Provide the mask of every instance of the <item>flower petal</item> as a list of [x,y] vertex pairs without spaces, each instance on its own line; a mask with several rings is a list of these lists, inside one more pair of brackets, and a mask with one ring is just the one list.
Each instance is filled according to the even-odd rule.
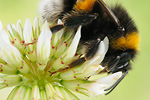
[[[45,23],[42,30],[40,35],[38,39],[37,46],[37,59],[40,64],[44,64],[47,63],[48,59],[49,59],[50,53],[51,42],[52,32],[51,32],[47,22],[45,22]],[[40,67],[40,70],[43,70],[44,68],[45,67]]]
[[46,83],[45,88],[46,94],[48,99],[52,99],[53,100],[54,99],[54,95],[56,92],[54,88],[50,83]]
[[103,94],[107,91],[103,91],[108,88],[112,85],[121,77],[122,73],[123,72],[118,72],[116,73],[115,73],[106,77],[105,77],[101,79],[91,81],[83,80],[67,80],[69,81],[65,80],[63,80],[62,79],[61,84],[67,88],[77,92],[85,94],[85,95],[94,96],[105,95]]
[[107,91],[104,91],[105,89],[110,87],[112,85],[122,76],[122,72],[119,72],[115,73],[106,77],[105,77],[101,79],[95,80],[96,81],[92,83],[88,83],[83,86],[83,88],[87,89],[89,91],[87,93],[90,95],[94,96],[103,95],[105,95],[103,94]]
[[39,25],[39,19],[36,17],[35,16],[33,28],[34,30],[34,38],[38,38],[39,34],[40,34]]
[[4,28],[0,30],[0,47],[3,48],[1,47],[6,45],[4,44],[10,44],[10,42],[8,34],[9,34],[8,31],[7,32]]
[[26,91],[25,92],[22,100],[30,100],[31,91],[32,91],[30,87],[26,88]]
[[28,19],[26,19],[25,25],[23,31],[23,36],[26,44],[27,43],[32,43],[32,25],[30,20]]
[[59,18],[57,24],[63,24],[62,20],[60,19]]
[[98,74],[103,68],[101,65],[97,64],[98,65],[91,65],[87,67],[85,67],[87,68],[82,71],[83,70],[79,70],[81,69],[77,67],[75,68],[70,69],[66,71],[60,73],[59,77],[63,80],[73,80],[80,79],[84,79],[92,75]]
[[25,92],[26,90],[27,89],[23,86],[18,86],[20,87],[15,87],[10,94],[7,99],[8,100],[22,100]]
[[22,78],[18,75],[2,75],[4,76],[0,76],[0,81],[1,81],[5,84],[7,84],[5,85],[10,87],[11,86],[15,86],[19,84],[21,82]]
[[33,85],[32,88],[31,96],[31,100],[40,100],[40,93],[39,86],[37,85]]
[[40,89],[40,94],[41,100],[47,100],[46,93],[44,89],[42,89],[41,91]]
[[79,43],[79,41],[81,37],[81,25],[78,29],[78,32],[77,30],[76,34],[73,39],[72,42],[69,47],[66,53],[66,55],[63,60],[65,62],[66,62],[70,61],[75,54]]
[[13,40],[15,39],[15,34],[14,34],[12,29],[17,29],[14,27],[16,26],[12,24],[8,24],[7,27],[8,30],[10,34],[9,33],[9,38]]
[[14,68],[7,66],[7,63],[6,65],[2,64],[0,64],[0,73],[11,75],[13,74],[17,74],[18,73],[18,69],[16,68]]
[[66,100],[79,100],[79,98],[77,97],[71,92],[67,89],[65,88],[61,88],[61,91],[63,95]]
[[33,28],[34,30],[38,29],[39,25],[37,16],[36,18],[35,16]]
[[0,47],[1,51],[0,51],[2,56],[1,56],[4,61],[5,61],[10,65],[14,66],[21,67],[22,64],[21,61],[22,60],[21,55],[17,48],[10,44],[10,41],[6,31],[4,30],[2,30],[0,34],[0,41],[3,41],[1,42],[0,43]]
[[64,98],[62,93],[61,92],[61,88],[59,86],[55,86],[54,88],[56,92],[55,96],[55,100],[63,100]]
[[19,87],[15,87],[11,92],[7,98],[7,100],[12,100],[12,97],[13,99]]
[[[96,58],[99,57],[99,60],[96,61],[99,61],[94,63],[101,63],[104,58],[105,55],[108,49],[108,44],[106,43],[103,42],[105,41],[101,41],[98,48],[97,52],[91,60]],[[108,42],[107,38],[106,37],[105,42]]]
[[108,37],[105,37],[103,41],[105,45],[105,54],[108,50],[109,46],[109,41]]
[[3,27],[2,22],[0,20],[0,31]]
[[22,21],[18,20],[16,25],[16,29],[20,37],[20,40],[24,40],[23,35],[23,30],[21,26],[21,22]]

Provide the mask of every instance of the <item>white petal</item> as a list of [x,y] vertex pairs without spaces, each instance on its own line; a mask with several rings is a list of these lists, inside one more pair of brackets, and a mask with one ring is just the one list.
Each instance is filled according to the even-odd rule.
[[122,72],[117,72],[113,74],[101,79],[96,80],[97,82],[105,84],[110,85],[110,86],[115,82],[122,76]]
[[38,38],[40,32],[39,21],[38,17],[35,17],[34,22],[33,28],[34,32],[34,36],[33,34],[34,38]]
[[20,18],[17,22],[16,27],[16,29],[22,40],[23,40],[23,37],[21,24]]
[[11,24],[13,29],[16,30],[16,26],[13,24]]
[[3,27],[2,22],[0,20],[0,31]]
[[77,77],[83,78],[97,74],[102,70],[105,68],[98,64],[96,65],[90,66],[84,70],[84,71],[81,75],[80,73],[78,77],[78,74]]
[[26,87],[24,86],[19,86],[15,88],[16,89],[12,91],[15,91],[13,93],[11,92],[12,93],[9,98],[9,99],[6,100],[23,100],[24,93],[26,89]]
[[60,88],[57,86],[54,87],[54,88],[56,92],[57,96],[55,96],[55,100],[63,100],[63,98],[64,100],[63,95],[61,91],[61,88]]
[[101,41],[101,42],[97,51],[97,52],[94,57],[98,57],[97,56],[101,57],[101,58],[99,62],[100,64],[101,62],[102,61],[104,57],[106,52],[106,48],[104,47],[106,47],[103,41]]
[[99,57],[100,58],[99,62],[96,63],[101,63],[104,58],[105,55],[108,49],[108,45],[109,47],[108,42],[108,38],[105,38],[104,41],[101,41],[98,48],[97,52],[91,60],[96,58]]
[[38,62],[43,63],[49,58],[50,52],[51,41],[52,33],[50,30],[49,26],[47,22],[45,22],[45,23],[42,30],[40,35],[38,39],[37,46],[37,54]]
[[46,83],[45,86],[45,90],[47,97],[47,98],[52,97],[54,97],[54,94],[56,94],[56,92],[54,88],[50,83]]
[[5,46],[6,42],[8,44],[10,44],[9,36],[7,35],[9,34],[5,29],[1,29],[3,30],[0,30],[0,47],[3,46]]
[[66,56],[64,59],[64,62],[66,62],[66,61],[71,59],[75,54],[80,40],[81,36],[81,25],[78,29],[78,30],[75,35],[73,40],[72,41],[71,45],[70,46],[67,51]]
[[[0,81],[4,81],[2,82],[9,85],[9,86],[13,86],[16,85],[21,82],[20,80],[22,79],[21,76],[17,75],[5,75],[3,76],[2,74]],[[5,78],[5,82],[4,80]]]
[[63,24],[63,23],[59,18],[57,24]]
[[35,17],[34,22],[34,27],[33,25],[34,30],[37,29],[39,24],[38,23],[38,17]]
[[12,45],[11,44],[9,40],[8,33],[3,29],[0,33],[0,47],[2,59],[4,60],[9,64],[11,64],[15,66],[20,67],[21,65],[21,55],[17,48],[16,48]]
[[[81,79],[85,79],[85,77],[91,76],[96,74],[100,72],[102,69],[103,71],[103,67],[101,65],[97,64],[98,65],[92,65],[94,66],[90,65],[87,67],[85,68],[87,69],[83,69],[83,70],[79,68],[80,69],[76,68],[73,68],[68,70],[64,72],[61,72],[60,75],[59,75],[62,80],[72,80]],[[75,76],[77,77],[74,77]]]
[[26,19],[25,25],[23,30],[23,34],[25,42],[26,43],[32,43],[32,25],[30,20],[28,19]]
[[8,23],[7,28],[10,33],[10,38],[11,36],[14,40],[15,37],[12,31],[13,26],[11,25],[13,24],[9,24]]
[[107,52],[109,47],[109,41],[108,37],[105,37],[103,41],[105,45],[105,52]]
[[31,96],[30,100],[40,100],[40,91],[38,85],[33,85],[32,88]]
[[22,64],[21,59],[21,55],[19,51],[18,52],[18,48],[17,50],[14,46],[10,45],[6,45],[7,47],[6,48],[2,48],[1,50],[2,56],[3,54],[2,59],[4,60],[9,64],[17,67],[21,67]]
[[105,95],[103,94],[107,91],[103,91],[108,88],[112,85],[121,77],[122,73],[123,72],[118,72],[116,73],[115,73],[106,77],[101,79],[95,80],[97,82],[92,83],[88,83],[83,86],[83,88],[87,89],[89,91],[87,93],[90,95],[94,96],[103,95]]
[[64,29],[62,29],[55,34],[58,34],[58,39],[62,39],[61,38],[64,32]]
[[[53,46],[56,46],[57,43],[62,36],[64,32],[64,29],[62,29],[58,31],[54,34],[53,43],[52,41]],[[59,18],[57,23],[59,24],[63,24],[63,23]]]
[[[20,26],[21,25],[21,20],[20,19],[17,21],[17,24],[16,24],[17,27],[19,25]],[[20,25],[19,24],[20,24]]]

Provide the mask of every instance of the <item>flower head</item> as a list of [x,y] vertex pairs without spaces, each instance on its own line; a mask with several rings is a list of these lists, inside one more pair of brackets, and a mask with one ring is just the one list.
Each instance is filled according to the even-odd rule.
[[[85,60],[83,63],[75,65],[74,67],[70,67],[69,64],[84,58],[85,54],[80,46],[81,30],[81,25],[75,34],[73,30],[64,28],[60,30],[53,34],[47,22],[44,23],[43,27],[39,25],[38,18],[35,18],[33,27],[29,19],[27,19],[25,23],[24,28],[22,28],[21,21],[19,20],[16,26],[12,24],[8,24],[7,28],[3,27],[1,21],[0,24],[0,83],[0,89],[13,86],[16,86],[9,95],[8,100],[30,100],[28,99],[37,100],[48,100],[46,99],[55,100],[63,99],[72,100],[79,100],[70,90],[93,96],[103,95],[105,92],[104,90],[109,87],[118,79],[119,79],[122,73],[120,72],[116,73],[104,78],[96,80],[88,80],[88,77],[92,76],[97,74],[104,69],[101,65],[99,65],[102,61],[108,49],[108,39],[107,37],[99,43],[98,49],[95,55],[89,60]],[[59,19],[58,23],[61,23]]]

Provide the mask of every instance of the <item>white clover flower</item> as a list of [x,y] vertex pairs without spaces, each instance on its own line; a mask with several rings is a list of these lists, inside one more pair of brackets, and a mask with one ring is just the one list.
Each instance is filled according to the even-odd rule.
[[[0,21],[0,82],[0,89],[8,87],[16,86],[11,92],[6,100],[79,100],[79,98],[70,91],[75,91],[81,93],[94,96],[102,95],[106,92],[104,90],[111,86],[115,81],[121,77],[122,73],[120,72],[116,73],[104,78],[96,80],[88,80],[87,78],[93,75],[97,74],[104,69],[101,65],[99,65],[102,61],[108,49],[108,39],[107,37],[102,41],[100,43],[97,51],[93,58],[87,60],[81,64],[71,68],[70,69],[68,65],[77,59],[84,57],[79,47],[79,44],[81,36],[81,25],[77,30],[76,34],[72,33],[75,31],[71,30],[62,29],[53,34],[52,33],[47,22],[44,23],[43,27],[39,25],[38,18],[35,18],[33,27],[29,19],[26,20],[24,28],[22,28],[20,19],[16,26],[11,24],[7,25],[7,29],[3,27],[2,23]],[[58,23],[61,23],[59,19]]]

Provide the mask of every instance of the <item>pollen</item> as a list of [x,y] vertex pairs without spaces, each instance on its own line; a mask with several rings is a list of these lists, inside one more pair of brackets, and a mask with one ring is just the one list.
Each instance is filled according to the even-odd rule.
[[12,41],[12,44],[14,44],[14,41]]
[[75,90],[78,92],[78,89]]
[[82,10],[86,12],[90,12],[93,8],[94,4],[96,0],[78,0],[75,6],[74,7],[75,10]]
[[64,64],[63,60],[62,62],[61,60],[61,64]]
[[52,45],[52,49],[55,49],[54,45],[53,47]]

